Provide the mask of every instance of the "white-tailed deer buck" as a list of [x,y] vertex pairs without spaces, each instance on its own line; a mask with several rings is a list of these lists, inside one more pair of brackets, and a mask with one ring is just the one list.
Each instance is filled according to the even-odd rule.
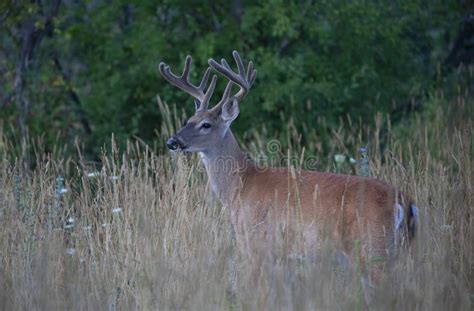
[[[223,58],[219,64],[211,58],[199,86],[193,85],[189,80],[192,58],[187,56],[182,76],[176,76],[165,63],[160,63],[160,72],[167,81],[194,97],[196,112],[179,131],[167,141],[168,149],[175,151],[199,152],[206,168],[212,189],[224,206],[229,207],[231,211],[231,221],[237,234],[237,240],[245,246],[252,240],[268,237],[278,231],[277,225],[298,224],[302,231],[302,245],[304,249],[290,249],[289,252],[297,252],[317,248],[322,236],[331,237],[350,260],[357,256],[366,261],[374,257],[386,258],[398,243],[407,242],[414,236],[417,211],[412,201],[391,185],[373,178],[321,172],[298,170],[290,168],[275,168],[261,169],[242,152],[230,128],[231,123],[239,116],[239,103],[249,91],[256,77],[256,72],[250,60],[246,70],[238,53],[234,50],[233,55],[238,68],[235,73]],[[216,86],[217,75],[213,76],[208,87],[211,68],[229,80],[221,99],[214,107],[209,109],[209,102]],[[378,269],[371,269],[370,276],[377,278]],[[231,94],[233,84],[239,87],[239,92]],[[356,240],[361,246],[357,253],[355,248]]]

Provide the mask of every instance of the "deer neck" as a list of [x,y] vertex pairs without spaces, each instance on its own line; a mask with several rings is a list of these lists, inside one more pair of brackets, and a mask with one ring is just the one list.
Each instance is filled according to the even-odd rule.
[[238,192],[241,186],[241,177],[247,161],[248,161],[246,156],[241,150],[235,138],[230,129],[224,135],[223,139],[210,149],[200,153],[201,158],[205,166],[209,179],[211,187],[214,193],[221,201],[225,205],[231,204]]

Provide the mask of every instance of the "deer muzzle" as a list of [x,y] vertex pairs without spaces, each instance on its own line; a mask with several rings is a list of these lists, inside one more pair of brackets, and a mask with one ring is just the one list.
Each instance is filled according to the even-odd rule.
[[173,137],[171,137],[167,142],[166,144],[169,150],[175,151],[184,147],[182,142],[177,139]]

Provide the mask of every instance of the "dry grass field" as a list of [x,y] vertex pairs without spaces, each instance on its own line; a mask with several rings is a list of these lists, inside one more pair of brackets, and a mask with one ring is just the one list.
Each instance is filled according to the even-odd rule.
[[[236,248],[227,210],[212,198],[205,173],[196,156],[165,154],[138,141],[130,142],[125,149],[113,146],[104,154],[100,163],[83,161],[80,152],[73,158],[64,158],[60,149],[51,154],[35,149],[35,169],[29,172],[23,171],[14,153],[13,142],[2,139],[0,145],[0,310],[167,310],[171,309],[210,310],[366,310],[358,267],[351,273],[335,263],[331,241],[325,241],[316,262],[290,257],[279,251],[281,241],[289,238],[275,233],[274,242],[263,245],[258,253],[247,254]],[[391,260],[389,269],[375,292],[374,310],[472,310],[474,303],[474,275],[473,100],[466,94],[451,103],[450,109],[412,117],[406,124],[406,131],[393,130],[385,117],[377,116],[377,129],[367,133],[362,128],[352,131],[336,129],[331,133],[334,143],[329,151],[322,148],[316,136],[301,143],[289,119],[286,147],[279,150],[268,150],[267,143],[274,138],[262,131],[249,131],[241,143],[253,157],[269,154],[268,161],[284,165],[285,157],[302,160],[291,165],[309,166],[303,159],[320,159],[309,164],[313,170],[334,171],[334,154],[356,155],[358,146],[368,144],[371,175],[388,181],[414,196],[420,211],[420,227],[412,246]],[[165,104],[159,106],[168,118],[158,133],[157,144],[163,143],[178,122]],[[345,163],[341,170],[352,173],[350,163]]]

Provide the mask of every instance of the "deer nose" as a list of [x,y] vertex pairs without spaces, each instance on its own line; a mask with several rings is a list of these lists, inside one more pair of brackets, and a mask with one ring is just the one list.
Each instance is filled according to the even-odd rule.
[[178,149],[178,148],[180,145],[179,141],[173,137],[169,139],[166,144],[167,146],[170,150],[174,150]]

